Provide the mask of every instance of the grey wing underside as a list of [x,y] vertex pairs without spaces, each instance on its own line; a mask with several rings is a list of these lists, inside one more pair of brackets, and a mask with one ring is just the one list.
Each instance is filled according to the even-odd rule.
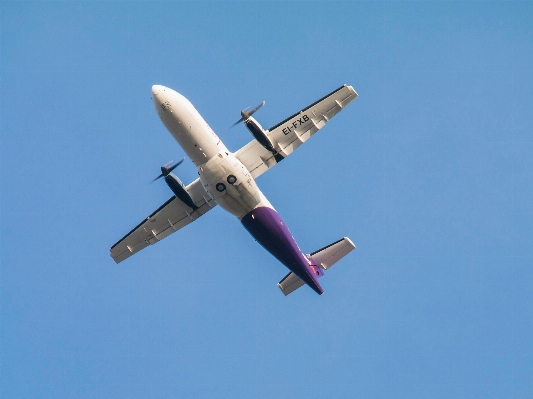
[[187,206],[174,196],[167,201],[115,244],[110,249],[110,254],[117,264],[148,246],[154,244],[190,223],[209,211],[212,207],[216,206],[216,202],[209,197],[203,188],[199,179],[187,186],[187,189],[198,209],[193,210]]
[[[274,126],[267,131],[267,135],[274,144],[277,150],[283,157],[287,157],[297,148],[306,141],[319,130],[326,125],[327,122],[358,96],[352,86],[343,85],[334,91]],[[267,150],[256,140],[252,141],[240,149],[235,155],[247,168],[255,179],[271,167],[277,163],[272,153]]]

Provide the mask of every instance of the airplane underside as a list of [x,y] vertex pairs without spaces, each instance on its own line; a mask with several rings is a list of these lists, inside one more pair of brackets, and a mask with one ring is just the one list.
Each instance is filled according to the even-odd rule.
[[161,167],[161,176],[175,195],[111,247],[111,256],[118,263],[146,247],[157,242],[195,220],[217,205],[238,218],[249,233],[270,253],[291,271],[278,285],[285,296],[307,283],[318,295],[324,292],[318,280],[327,269],[356,247],[346,237],[310,254],[303,253],[280,216],[256,184],[255,179],[289,155],[321,128],[337,113],[358,96],[351,86],[344,85],[266,131],[251,115],[266,103],[265,102],[250,111],[241,111],[242,118],[236,123],[243,122],[255,139],[235,153],[229,151],[188,100],[180,94],[166,87],[157,85],[152,87],[152,97],[156,110],[164,124],[198,169],[199,178],[186,186],[171,172],[178,164]]

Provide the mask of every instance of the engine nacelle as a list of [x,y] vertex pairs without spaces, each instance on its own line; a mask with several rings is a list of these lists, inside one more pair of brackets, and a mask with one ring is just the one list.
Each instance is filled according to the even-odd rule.
[[170,173],[165,177],[165,181],[169,187],[179,200],[181,200],[184,204],[188,206],[194,210],[199,209],[194,203],[190,195],[187,191],[184,185],[179,178],[172,173]]
[[244,122],[246,126],[256,140],[266,149],[271,153],[275,154],[278,152],[274,148],[273,144],[266,134],[266,133],[260,124],[252,117],[248,117]]

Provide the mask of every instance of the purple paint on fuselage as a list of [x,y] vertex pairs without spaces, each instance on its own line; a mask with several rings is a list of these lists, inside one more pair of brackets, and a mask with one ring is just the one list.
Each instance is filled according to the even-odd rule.
[[259,207],[250,212],[243,217],[241,221],[243,225],[254,238],[269,252],[294,273],[315,291],[320,295],[324,292],[316,279],[322,274],[320,268],[309,266],[308,259],[300,250],[293,237],[278,213],[273,209],[266,207]]

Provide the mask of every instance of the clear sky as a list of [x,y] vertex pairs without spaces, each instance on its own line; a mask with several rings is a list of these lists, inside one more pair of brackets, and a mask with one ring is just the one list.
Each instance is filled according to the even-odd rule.
[[[533,390],[533,3],[492,3],[472,2],[316,3],[0,2],[1,26],[1,152],[0,397],[13,398],[532,398]],[[172,195],[163,181],[148,185],[166,162],[185,156],[158,118],[150,97],[153,83],[168,86],[188,97],[232,152],[252,140],[244,126],[227,129],[239,118],[241,109],[267,101],[255,117],[267,128],[345,83],[353,86],[360,96],[293,155],[259,178],[257,183],[284,219],[302,249],[308,253],[347,235],[358,247],[320,279],[325,292],[321,297],[305,286],[286,298],[275,285],[288,271],[250,237],[236,218],[217,208],[186,228],[116,266],[109,254],[109,247]],[[175,171],[186,184],[198,176],[189,159]]]

